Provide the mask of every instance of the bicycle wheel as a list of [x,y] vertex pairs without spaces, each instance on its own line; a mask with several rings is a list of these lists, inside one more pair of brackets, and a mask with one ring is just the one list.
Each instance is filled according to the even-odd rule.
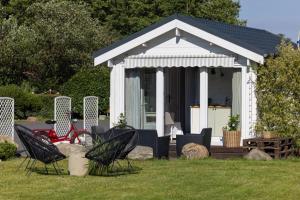
[[72,137],[70,141],[71,144],[79,144],[85,146],[85,147],[92,146],[93,144],[91,133],[90,133],[87,131],[80,131],[77,136],[78,137]]

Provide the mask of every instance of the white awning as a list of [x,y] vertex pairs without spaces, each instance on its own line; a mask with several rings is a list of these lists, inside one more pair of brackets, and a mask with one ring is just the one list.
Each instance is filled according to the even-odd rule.
[[230,56],[222,55],[179,55],[181,56],[175,55],[152,56],[146,55],[139,55],[137,56],[130,56],[126,58],[125,59],[125,68],[129,68],[150,67],[204,67],[202,66],[211,67],[233,67],[235,58]]

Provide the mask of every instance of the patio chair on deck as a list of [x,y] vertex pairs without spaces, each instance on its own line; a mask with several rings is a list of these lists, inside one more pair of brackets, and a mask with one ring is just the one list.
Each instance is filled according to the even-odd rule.
[[57,174],[61,174],[61,170],[62,171],[59,167],[57,162],[66,158],[66,156],[60,152],[56,146],[51,143],[48,139],[41,136],[35,135],[34,135],[30,129],[21,125],[15,125],[15,128],[18,135],[21,141],[27,150],[31,160],[34,160],[29,164],[30,163],[27,164],[28,170],[27,175],[30,175],[34,168],[37,161],[39,161],[45,164],[45,169],[48,174],[48,170],[47,166],[48,164],[52,164]]
[[86,153],[85,157],[91,160],[95,161],[100,169],[101,174],[105,168],[107,172],[111,163],[113,169],[114,162],[118,159],[122,158],[127,146],[136,134],[135,130],[128,130],[126,131],[107,140],[106,140],[92,148],[89,152]]
[[182,153],[182,150],[183,146],[189,143],[194,143],[202,145],[206,147],[208,151],[209,152],[210,152],[211,140],[212,128],[203,128],[200,134],[192,134],[178,135],[176,139],[176,152],[178,157],[180,157]]
[[138,145],[151,147],[153,150],[153,156],[160,159],[161,157],[169,158],[169,150],[170,136],[171,135],[158,137],[157,131],[155,130],[138,129]]

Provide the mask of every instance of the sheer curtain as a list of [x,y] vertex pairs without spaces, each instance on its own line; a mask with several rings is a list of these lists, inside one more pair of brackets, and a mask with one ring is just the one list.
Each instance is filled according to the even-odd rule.
[[242,86],[242,74],[240,69],[234,69],[233,73],[232,84],[232,115],[237,115],[241,116],[241,102],[242,94],[241,90]]
[[127,121],[128,125],[130,125],[137,129],[141,128],[141,118],[140,120],[141,112],[141,99],[140,95],[141,91],[140,80],[140,73],[139,69],[126,69],[125,74],[126,74],[125,83],[125,114]]

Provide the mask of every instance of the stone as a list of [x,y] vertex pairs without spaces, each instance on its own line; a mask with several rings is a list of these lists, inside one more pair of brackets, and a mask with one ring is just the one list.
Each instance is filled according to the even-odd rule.
[[71,148],[72,144],[68,143],[54,143],[57,147],[61,153],[62,153],[66,156],[68,157],[70,156]]
[[38,120],[38,118],[36,117],[29,116],[31,117],[27,117],[27,121],[32,122],[37,122]]
[[18,144],[15,142],[13,140],[11,136],[1,135],[0,136],[0,142],[3,142],[8,141],[6,142],[11,143],[15,145],[16,145],[17,149],[18,148]]
[[153,149],[151,147],[143,146],[138,146],[140,145],[136,146],[128,155],[128,158],[134,160],[143,160],[152,159],[153,157]]
[[263,151],[260,150],[256,148],[254,149],[252,149],[248,154],[244,156],[245,159],[252,160],[266,160],[266,161],[274,159],[272,157]]
[[182,149],[182,155],[188,159],[200,159],[207,158],[209,155],[209,153],[206,147],[205,146],[193,143],[189,143],[185,145],[184,145]]
[[71,176],[86,176],[88,173],[88,159],[85,158],[86,151],[87,151],[85,147],[81,145],[73,144],[70,147],[70,151],[68,163],[68,170]]

